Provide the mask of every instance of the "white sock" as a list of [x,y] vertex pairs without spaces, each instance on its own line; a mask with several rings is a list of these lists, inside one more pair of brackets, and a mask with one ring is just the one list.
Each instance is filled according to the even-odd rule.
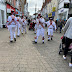
[[44,42],[44,40],[41,41]]
[[37,39],[35,39],[35,42],[37,42]]
[[38,36],[36,40],[35,38],[35,42],[37,42],[38,38]]

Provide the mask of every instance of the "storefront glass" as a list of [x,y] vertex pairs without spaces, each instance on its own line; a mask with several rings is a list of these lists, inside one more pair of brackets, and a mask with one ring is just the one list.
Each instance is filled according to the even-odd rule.
[[59,19],[66,19],[67,13],[68,12],[64,12],[64,13],[59,14]]

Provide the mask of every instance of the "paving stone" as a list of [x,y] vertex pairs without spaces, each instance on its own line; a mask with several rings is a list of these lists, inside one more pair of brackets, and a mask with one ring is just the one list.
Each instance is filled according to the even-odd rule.
[[32,41],[35,35],[34,35],[33,31],[28,31],[27,34],[23,35],[25,36],[21,35],[18,39],[17,37],[17,42],[15,43],[11,43],[13,44],[9,43],[10,38],[9,40],[8,36],[9,38],[9,31],[8,33],[7,29],[1,29],[0,32],[0,72],[71,72],[72,70],[72,68],[69,68],[68,64],[70,60],[70,56],[69,55],[67,59],[65,62],[62,58],[62,54],[61,56],[59,55],[58,54],[58,49],[60,42],[60,38],[62,35],[63,34],[55,33],[54,32],[54,36],[53,41],[48,42],[46,39],[47,39],[47,35],[45,35],[45,44],[42,44],[41,36],[40,38],[39,36],[38,44],[36,45],[32,44]]

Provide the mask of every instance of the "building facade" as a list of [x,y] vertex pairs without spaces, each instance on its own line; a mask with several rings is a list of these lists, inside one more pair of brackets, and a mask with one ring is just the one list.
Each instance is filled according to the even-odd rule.
[[10,15],[8,14],[12,12],[10,11],[16,11],[16,0],[6,0],[6,5],[7,17]]
[[28,17],[28,5],[27,0],[25,0],[24,7],[24,15]]
[[19,6],[20,16],[24,15],[24,8],[25,0],[19,0]]
[[69,9],[70,8],[64,8],[64,4],[66,3],[70,3],[70,1],[68,0],[59,0],[58,6],[59,4],[58,9],[58,19],[66,19],[67,20],[68,19]]
[[53,17],[54,21],[55,20],[57,19],[58,9],[58,0],[53,0],[49,1],[49,3],[47,5],[47,9],[48,17]]
[[0,0],[0,28],[1,28],[5,27],[6,21],[7,23],[7,18],[11,12],[11,11],[15,11],[15,13],[22,16],[23,14],[24,16],[24,8],[25,0]]
[[70,1],[69,13],[69,17],[72,17],[72,0],[68,0]]
[[6,18],[6,7],[5,0],[0,0],[0,28],[4,28],[3,27],[5,24],[7,19]]

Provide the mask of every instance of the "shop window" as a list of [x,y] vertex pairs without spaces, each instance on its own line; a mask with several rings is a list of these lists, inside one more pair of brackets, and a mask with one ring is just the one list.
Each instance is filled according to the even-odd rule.
[[69,8],[69,3],[64,3],[64,8]]
[[[1,15],[1,9],[0,11],[0,17]],[[1,23],[1,18],[0,20],[0,25]]]
[[1,10],[2,22],[3,25],[4,23],[4,12],[5,11]]

